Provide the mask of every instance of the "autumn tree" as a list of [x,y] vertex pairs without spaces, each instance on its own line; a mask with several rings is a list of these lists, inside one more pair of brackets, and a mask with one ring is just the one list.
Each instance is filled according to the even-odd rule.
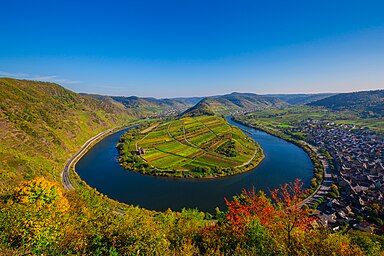
[[2,240],[14,247],[22,247],[25,249],[24,253],[40,254],[44,252],[49,252],[54,254],[59,246],[58,242],[63,235],[63,227],[68,216],[69,205],[67,200],[63,195],[60,187],[54,182],[49,181],[41,177],[23,183],[16,188],[13,195],[13,200],[7,202],[2,205],[2,211],[6,212],[0,216],[1,219],[7,222],[2,224],[0,228],[3,232]]
[[272,199],[267,198],[263,192],[255,193],[255,190],[248,191],[244,190],[240,196],[237,196],[231,201],[225,199],[228,209],[224,219],[220,221],[214,226],[207,226],[202,232],[203,237],[207,238],[208,243],[211,241],[210,247],[216,235],[220,241],[220,246],[225,246],[225,253],[231,253],[237,250],[240,255],[239,248],[250,250],[257,254],[264,254],[271,250],[283,254],[292,254],[293,249],[292,235],[294,231],[301,234],[310,229],[312,220],[308,207],[301,207],[300,203],[303,195],[302,184],[299,179],[294,182],[286,184],[271,192]]
[[308,207],[303,207],[300,203],[302,200],[302,196],[304,192],[302,188],[303,184],[298,178],[295,181],[281,186],[277,189],[271,192],[273,199],[275,203],[275,223],[280,230],[284,231],[287,246],[290,256],[292,253],[293,246],[292,241],[292,233],[295,229],[299,229],[304,231],[308,231],[311,227],[311,223],[316,219],[310,216],[311,212]]
[[46,180],[44,177],[39,177],[29,181],[23,183],[16,189],[15,194],[15,201],[26,204],[30,204],[37,208],[46,207],[56,207],[60,211],[67,211],[69,207],[68,200],[64,197],[60,187],[54,182]]

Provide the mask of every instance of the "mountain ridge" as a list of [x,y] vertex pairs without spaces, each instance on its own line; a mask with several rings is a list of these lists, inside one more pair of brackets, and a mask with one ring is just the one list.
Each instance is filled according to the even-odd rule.
[[292,105],[303,105],[319,100],[335,95],[337,95],[337,93],[316,93],[312,94],[265,94],[265,96],[271,97],[275,97],[287,102]]
[[[268,106],[273,107],[284,107],[288,105],[302,105],[337,94],[333,93],[301,94],[263,94],[247,93],[233,92],[228,94],[199,97],[186,97],[164,98],[145,97],[133,96],[107,96],[95,94],[80,93],[81,95],[85,95],[109,102],[110,103],[120,106],[124,106],[131,114],[136,116],[145,115],[150,115],[156,113],[174,110],[182,113],[195,106],[200,102],[204,100],[207,106],[221,104],[218,108],[223,109],[218,111],[220,113],[224,113],[232,111],[241,111],[254,108],[255,110],[264,109]],[[210,115],[210,111],[203,111]],[[215,100],[207,100],[209,99],[217,99]]]
[[6,78],[0,78],[0,158],[4,161],[0,162],[0,168],[8,171],[0,174],[0,183],[6,181],[11,183],[19,180],[38,175],[52,175],[57,180],[67,158],[71,156],[86,140],[100,132],[123,124],[131,118],[125,110],[115,105],[86,96],[80,95],[54,83]]
[[371,116],[384,117],[384,90],[372,90],[370,91],[363,91],[348,93],[342,93],[320,100],[307,104],[310,106],[319,106],[334,110],[351,110],[359,113],[364,116]]
[[250,93],[242,93],[234,92],[230,94],[208,97],[203,99],[193,107],[189,109],[182,114],[185,116],[192,115],[192,116],[204,114],[210,115],[215,114],[228,114],[232,112],[247,111],[252,111],[265,109],[270,108],[280,108],[288,106],[289,104],[277,98],[269,97],[261,95]]
[[201,97],[181,98],[168,98],[158,99],[151,97],[125,96],[107,96],[95,94],[91,94],[81,93],[81,95],[84,95],[98,99],[109,102],[113,104],[121,106],[132,115],[137,117],[140,116],[144,116],[156,114],[163,112],[174,110],[180,112],[185,110],[193,106],[201,100]]

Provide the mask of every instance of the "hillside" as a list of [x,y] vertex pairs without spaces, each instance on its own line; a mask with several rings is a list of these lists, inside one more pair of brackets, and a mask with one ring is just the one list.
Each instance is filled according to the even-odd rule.
[[325,107],[329,109],[336,110],[348,110],[356,112],[364,116],[371,117],[384,117],[384,90],[376,90],[374,91],[365,91],[349,93],[343,93],[339,94],[320,100],[311,103],[308,105],[315,106],[320,106]]
[[92,94],[82,94],[110,103],[120,106],[123,106],[130,114],[138,117],[143,116],[153,115],[172,110],[178,112],[183,111],[191,107],[201,100],[202,98],[197,97],[185,98],[158,99],[148,97],[144,98],[133,96],[128,97],[118,96],[107,96]]
[[80,93],[80,95],[93,98],[99,100],[116,106],[117,107],[122,110],[126,110],[126,107],[120,102],[115,100],[110,96],[100,95],[96,94],[92,94]]
[[[272,108],[280,108],[290,105],[276,97],[271,97],[249,93],[231,93],[231,94],[207,97],[173,98],[160,99],[150,98],[142,98],[134,96],[127,97],[119,96],[105,96],[89,94],[82,94],[114,104],[122,104],[132,116],[144,116],[155,115],[163,112],[172,111],[179,113],[183,111],[189,115],[198,115],[227,114],[236,111],[241,111],[258,110]],[[193,114],[189,112],[193,110]]]
[[[125,108],[113,102],[109,103],[74,93],[56,84],[32,81],[0,78],[0,255],[249,255],[382,255],[384,248],[383,237],[355,231],[346,231],[333,233],[313,226],[313,219],[308,209],[289,206],[297,204],[300,187],[291,185],[281,186],[279,194],[284,195],[276,199],[279,205],[275,204],[263,194],[245,190],[235,198],[225,198],[229,209],[222,211],[218,210],[216,215],[200,212],[196,209],[184,209],[180,212],[175,212],[169,209],[164,212],[150,211],[139,207],[119,203],[110,199],[81,182],[78,189],[63,192],[59,174],[66,160],[90,137],[105,129],[123,124],[130,120]],[[234,148],[229,144],[217,149],[216,153],[230,157]],[[198,139],[198,133],[194,133],[193,139]],[[289,237],[294,237],[294,243],[290,242]],[[174,132],[181,131],[175,127]]]
[[264,95],[270,97],[274,97],[286,102],[292,105],[302,105],[310,103],[316,101],[335,95],[334,93],[320,93],[316,94],[270,94]]
[[182,116],[186,117],[188,116],[193,117],[205,115],[215,115],[215,114],[211,109],[211,107],[219,100],[213,100],[210,98],[206,98],[198,103],[194,106],[182,113]]
[[227,114],[231,112],[240,111],[250,111],[266,109],[273,108],[281,108],[289,105],[285,102],[277,98],[269,97],[255,94],[247,93],[231,93],[231,94],[209,97],[202,100],[196,105],[190,109],[183,113],[184,116],[194,116],[204,114]]
[[0,161],[0,171],[0,181],[8,184],[40,175],[51,176],[50,179],[60,180],[59,175],[67,159],[88,139],[98,133],[109,128],[118,126],[130,119],[124,109],[120,106],[77,94],[53,83],[42,82],[4,78],[0,78]]

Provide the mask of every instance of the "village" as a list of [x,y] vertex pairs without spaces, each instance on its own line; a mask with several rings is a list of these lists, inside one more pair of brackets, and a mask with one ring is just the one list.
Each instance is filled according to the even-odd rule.
[[334,230],[342,230],[353,228],[365,231],[371,233],[383,233],[379,228],[383,226],[384,204],[384,156],[384,138],[366,128],[362,128],[347,124],[336,124],[331,122],[314,120],[308,120],[295,124],[295,128],[291,128],[287,131],[292,134],[299,132],[305,135],[306,141],[320,148],[324,149],[328,152],[329,160],[334,166],[332,176],[333,182],[337,187],[337,192],[326,196],[319,204],[316,211],[321,225]]

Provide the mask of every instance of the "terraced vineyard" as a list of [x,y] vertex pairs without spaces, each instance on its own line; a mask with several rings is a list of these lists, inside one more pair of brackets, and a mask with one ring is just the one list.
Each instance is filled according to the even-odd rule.
[[127,169],[149,174],[170,176],[187,177],[210,177],[223,176],[243,172],[255,167],[261,160],[263,156],[262,151],[257,143],[247,136],[239,129],[228,124],[224,118],[215,116],[201,116],[197,117],[187,117],[180,119],[150,125],[150,126],[128,131],[121,139],[118,145],[121,164]]

